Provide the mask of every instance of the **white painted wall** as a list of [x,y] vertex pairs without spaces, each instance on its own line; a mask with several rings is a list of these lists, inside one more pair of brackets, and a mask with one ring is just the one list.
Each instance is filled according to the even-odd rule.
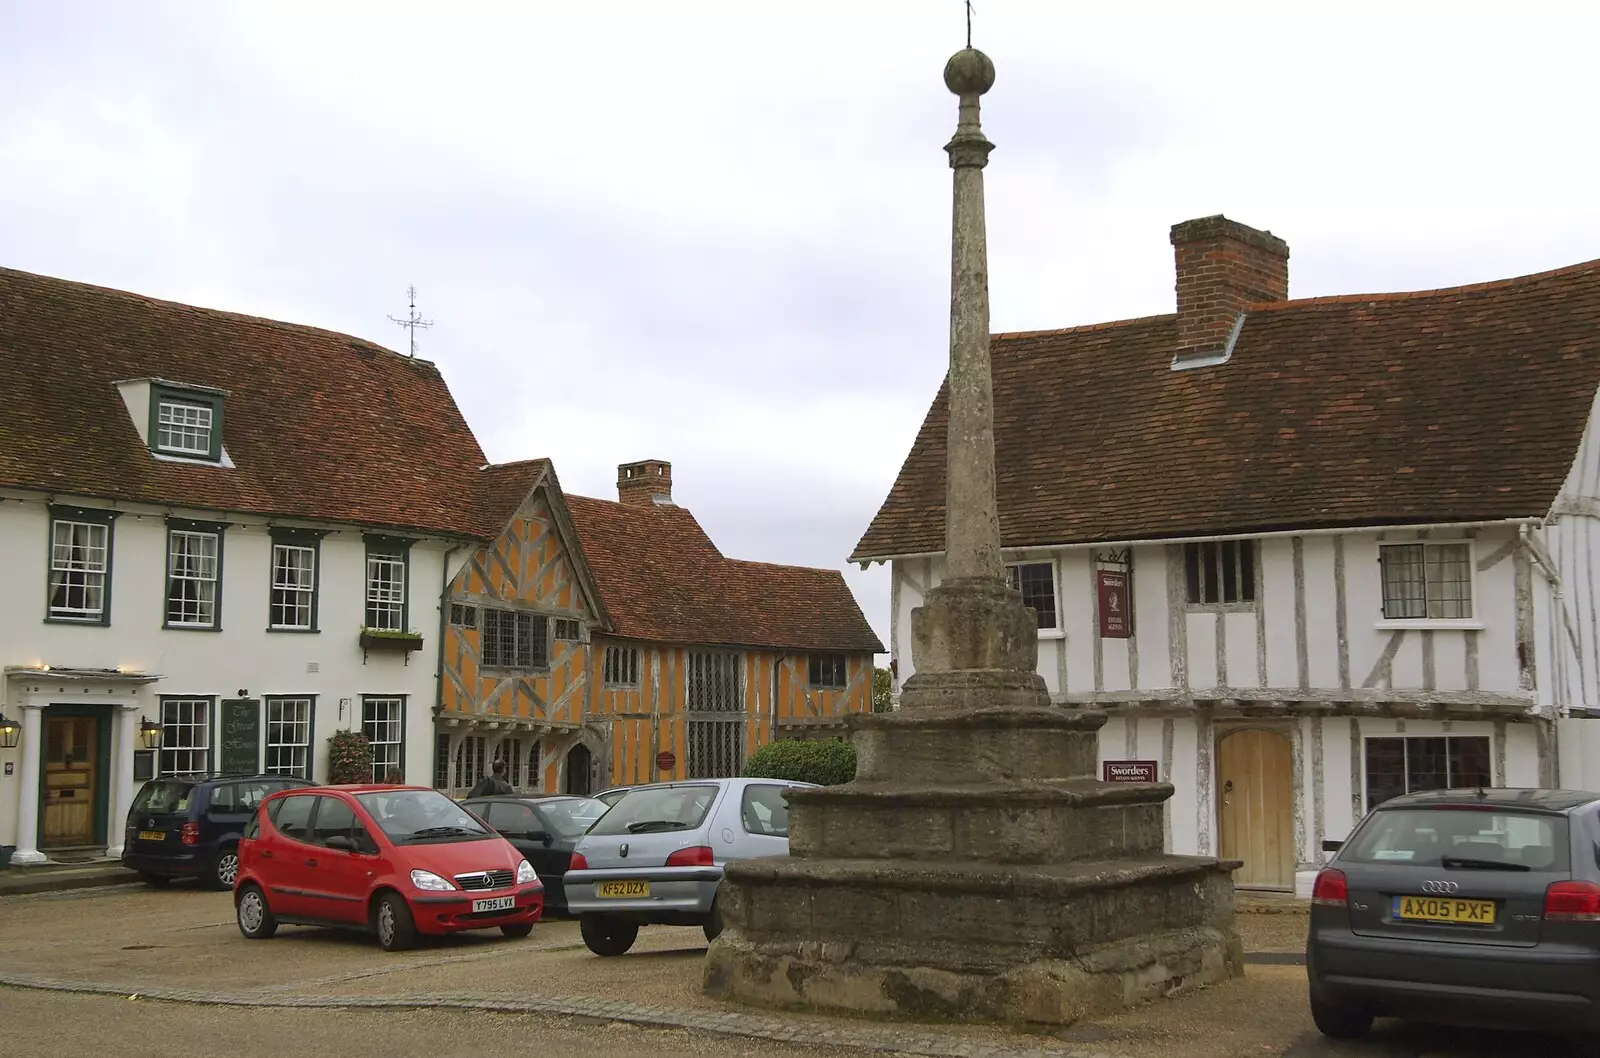
[[[430,784],[432,776],[441,590],[448,543],[431,538],[412,545],[410,563],[409,624],[424,637],[423,649],[409,655],[374,653],[364,660],[357,641],[364,608],[365,549],[360,528],[343,528],[322,538],[318,633],[268,633],[270,545],[265,519],[123,505],[115,524],[110,627],[46,623],[49,516],[43,497],[18,493],[0,494],[0,666],[119,668],[162,674],[164,678],[140,691],[151,720],[159,717],[158,695],[233,697],[242,688],[253,698],[278,695],[316,695],[313,778],[324,782],[327,772],[326,739],[339,728],[359,727],[362,694],[408,695],[405,760],[408,780]],[[230,522],[223,549],[221,633],[162,629],[166,540],[165,514]],[[22,769],[20,748],[0,751],[0,844],[15,844],[17,782]],[[452,576],[468,556],[464,548],[450,558]],[[15,704],[0,700],[0,711],[17,719]],[[57,502],[95,507],[93,501],[56,497]],[[13,764],[11,777],[2,774],[6,762]]]
[[[1041,632],[1038,670],[1057,700],[1085,701],[1125,699],[1134,690],[1226,698],[1230,690],[1256,690],[1256,697],[1295,698],[1297,692],[1328,690],[1435,692],[1534,699],[1534,688],[1520,683],[1518,658],[1517,587],[1535,590],[1535,575],[1516,554],[1517,529],[1513,525],[1453,530],[1390,530],[1258,539],[1257,601],[1253,608],[1194,608],[1183,602],[1182,545],[1133,545],[1134,638],[1102,640],[1098,635],[1092,570],[1095,547],[1007,553],[1007,561],[1055,561],[1063,631]],[[1398,627],[1383,621],[1379,543],[1422,539],[1471,541],[1475,560],[1474,627]],[[910,649],[910,613],[943,577],[942,557],[892,561],[891,651],[901,683],[915,671]],[[1588,661],[1600,673],[1600,624],[1592,620],[1583,627],[1593,646]]]

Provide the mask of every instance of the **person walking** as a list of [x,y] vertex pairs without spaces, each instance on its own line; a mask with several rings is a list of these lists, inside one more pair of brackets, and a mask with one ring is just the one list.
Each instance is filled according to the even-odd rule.
[[468,798],[475,798],[487,796],[502,796],[514,793],[513,787],[504,778],[506,763],[504,759],[497,759],[493,762],[491,773],[478,781],[468,793]]

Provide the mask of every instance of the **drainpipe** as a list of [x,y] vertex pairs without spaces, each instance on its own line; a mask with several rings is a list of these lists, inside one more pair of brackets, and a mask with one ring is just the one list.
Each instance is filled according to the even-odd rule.
[[770,724],[769,730],[770,734],[769,741],[776,741],[778,734],[777,722],[778,717],[779,676],[781,666],[787,655],[781,653],[774,656],[772,675],[772,691],[769,704]]
[[1566,710],[1567,670],[1566,652],[1560,646],[1560,632],[1564,629],[1575,651],[1580,650],[1565,603],[1562,583],[1553,561],[1541,543],[1529,534],[1530,524],[1525,522],[1519,528],[1520,541],[1549,584],[1563,629],[1552,628],[1552,641],[1555,648],[1552,664],[1555,671],[1552,692],[1553,714],[1549,722],[1551,752],[1553,757],[1552,785],[1561,787],[1560,768],[1560,727],[1558,721]]
[[[429,767],[430,773],[436,766],[438,724],[442,716],[443,704],[443,674],[445,653],[444,644],[448,629],[449,611],[448,590],[451,581],[449,563],[454,554],[462,549],[461,545],[452,545],[445,553],[442,566],[441,581],[439,629],[437,643],[436,678],[436,703],[434,711],[435,728]],[[453,755],[447,763],[447,772],[453,764]]]

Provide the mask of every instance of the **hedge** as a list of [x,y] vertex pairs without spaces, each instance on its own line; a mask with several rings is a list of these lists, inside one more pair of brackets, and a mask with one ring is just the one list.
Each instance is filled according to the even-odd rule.
[[828,785],[835,785],[853,781],[856,768],[856,754],[852,744],[839,737],[822,740],[790,739],[775,740],[760,748],[748,758],[743,772],[746,777],[774,778]]

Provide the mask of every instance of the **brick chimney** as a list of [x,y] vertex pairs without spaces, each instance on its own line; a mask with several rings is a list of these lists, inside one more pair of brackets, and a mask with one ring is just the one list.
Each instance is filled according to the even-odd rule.
[[1288,243],[1268,232],[1254,229],[1218,214],[1173,225],[1170,237],[1175,248],[1178,340],[1175,359],[1223,351],[1239,315],[1252,302],[1282,301],[1288,299]]
[[658,504],[671,505],[671,463],[660,460],[646,460],[619,465],[617,486],[619,502],[626,505],[648,506]]

